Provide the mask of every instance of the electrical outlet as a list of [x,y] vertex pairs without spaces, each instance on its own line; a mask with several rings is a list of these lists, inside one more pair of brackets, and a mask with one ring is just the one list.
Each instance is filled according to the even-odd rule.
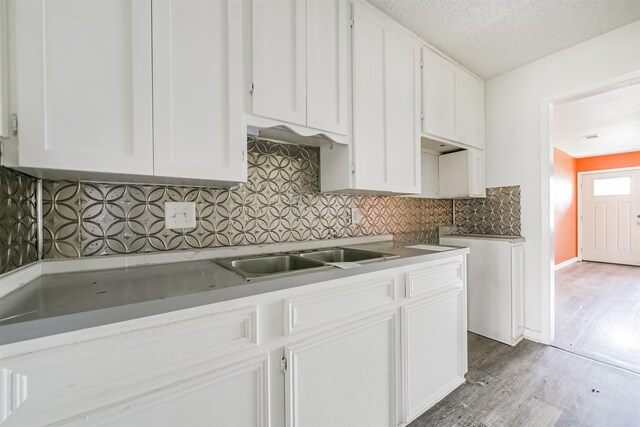
[[351,224],[355,225],[360,224],[361,218],[360,208],[351,208]]
[[193,202],[165,202],[164,206],[165,208],[165,228],[170,229],[196,228],[195,203]]

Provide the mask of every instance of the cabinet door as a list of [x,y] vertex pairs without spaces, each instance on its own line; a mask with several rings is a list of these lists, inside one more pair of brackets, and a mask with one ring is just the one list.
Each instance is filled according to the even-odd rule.
[[485,155],[484,150],[469,149],[469,195],[477,197],[486,197],[486,189]]
[[410,422],[444,397],[463,382],[466,368],[466,322],[463,286],[457,286],[446,292],[427,297],[421,301],[407,305],[402,309],[403,351],[404,403],[405,421]]
[[396,315],[392,312],[344,326],[339,330],[306,339],[285,349],[289,365],[286,372],[287,426],[382,426],[397,425],[395,413],[395,392],[396,384],[395,365],[396,343],[395,339]]
[[245,161],[246,133],[242,124],[242,84],[241,3],[233,0],[206,1],[196,0],[155,0],[153,10],[154,150],[154,163],[155,175],[159,176],[221,181],[241,181],[245,179],[246,171]]
[[386,32],[385,21],[382,17],[360,2],[356,2],[353,9],[354,17],[353,42],[353,81],[354,89],[353,124],[354,130],[353,141],[354,149],[353,154],[355,166],[355,185],[357,189],[368,190],[387,190],[388,186],[386,125],[385,60]]
[[385,55],[386,63],[386,75],[385,86],[387,103],[386,107],[387,173],[391,191],[402,193],[419,193],[421,185],[420,154],[420,73],[420,50],[417,40],[405,33],[394,29],[387,32]]
[[297,0],[252,0],[252,65],[254,89],[253,94],[253,114],[280,120],[300,125],[306,125],[306,22],[305,1]]
[[455,117],[457,134],[455,139],[460,142],[470,146],[482,149],[484,148],[484,86],[483,82],[461,70],[456,70],[456,90],[455,95],[456,112]]
[[239,362],[225,368],[203,371],[193,376],[185,377],[178,372],[172,374],[173,382],[145,393],[105,407],[97,409],[88,414],[83,414],[82,419],[103,426],[125,427],[198,426],[268,426],[268,365],[267,358],[250,362]]
[[455,78],[456,68],[453,64],[427,48],[422,48],[422,58],[423,62],[422,75],[422,101],[424,117],[422,124],[422,133],[448,139],[455,140],[456,136],[455,109]]
[[354,6],[354,51],[353,55],[354,71],[354,143],[355,185],[358,189],[367,190],[416,193],[420,191],[419,90],[419,45],[415,39],[393,27],[393,21],[362,3],[356,2]]
[[44,1],[15,1],[17,106],[20,124],[19,145],[19,166],[50,169],[151,175],[153,171],[152,121],[151,0],[48,0]]
[[307,126],[344,135],[347,134],[349,78],[349,42],[348,38],[349,30],[350,2],[342,0],[306,0],[307,14],[306,31],[307,57]]

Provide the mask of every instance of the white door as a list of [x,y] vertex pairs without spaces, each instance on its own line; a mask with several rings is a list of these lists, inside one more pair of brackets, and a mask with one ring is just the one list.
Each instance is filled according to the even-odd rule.
[[243,181],[246,175],[246,134],[242,122],[242,36],[241,3],[233,0],[215,1],[187,0],[153,0],[153,44],[154,142],[154,167],[156,176],[198,179],[212,181]]
[[418,42],[409,35],[398,30],[393,21],[362,2],[355,2],[354,7],[353,57],[354,75],[354,141],[355,185],[357,189],[381,191],[420,193],[420,127],[419,66],[420,48]]
[[396,382],[395,365],[396,343],[395,339],[396,315],[392,312],[343,326],[339,329],[306,339],[284,349],[288,362],[285,381],[286,387],[287,426],[364,426],[368,427],[397,425],[395,413],[396,400],[395,395]]
[[151,0],[49,0],[45,1],[15,1],[17,110],[20,125],[19,142],[20,165],[25,167],[113,173],[153,175]]
[[306,0],[307,67],[307,126],[318,129],[343,135],[347,134],[349,78],[349,33],[350,3],[343,0]]
[[253,114],[300,125],[306,125],[306,20],[305,1],[297,0],[252,0],[252,44]]
[[582,260],[635,265],[640,265],[640,169],[583,174],[582,181]]

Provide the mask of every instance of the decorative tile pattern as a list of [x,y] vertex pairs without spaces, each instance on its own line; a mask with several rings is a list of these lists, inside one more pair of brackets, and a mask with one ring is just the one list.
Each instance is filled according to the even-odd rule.
[[[417,240],[436,243],[438,226],[452,223],[452,201],[444,200],[329,194],[319,194],[319,149],[310,147],[250,141],[248,147],[248,182],[228,189],[213,188],[43,181],[44,239],[44,258],[84,257],[98,255],[123,254],[236,245],[315,240],[336,237],[371,235],[392,233],[402,240]],[[193,229],[171,230],[164,229],[164,205],[165,201],[192,201],[196,203],[197,226]],[[350,224],[350,207],[360,207],[361,223],[355,226]]]
[[520,186],[506,187],[487,188],[487,195],[486,199],[463,199],[455,201],[455,223],[458,227],[461,234],[484,234],[521,236],[521,207]]
[[24,174],[0,166],[0,274],[4,273],[28,264],[37,260],[37,216],[36,199],[37,179]]

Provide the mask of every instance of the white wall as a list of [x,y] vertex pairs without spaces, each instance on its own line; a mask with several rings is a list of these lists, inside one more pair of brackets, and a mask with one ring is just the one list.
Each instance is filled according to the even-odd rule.
[[486,100],[486,151],[487,187],[521,185],[522,197],[522,231],[527,240],[526,253],[525,323],[528,337],[548,342],[550,338],[549,332],[553,326],[548,319],[549,296],[545,294],[544,286],[548,286],[550,275],[550,253],[553,247],[549,243],[548,167],[543,162],[547,136],[541,126],[546,124],[546,118],[541,118],[541,102],[548,98],[640,70],[640,20],[491,79],[485,82]]

